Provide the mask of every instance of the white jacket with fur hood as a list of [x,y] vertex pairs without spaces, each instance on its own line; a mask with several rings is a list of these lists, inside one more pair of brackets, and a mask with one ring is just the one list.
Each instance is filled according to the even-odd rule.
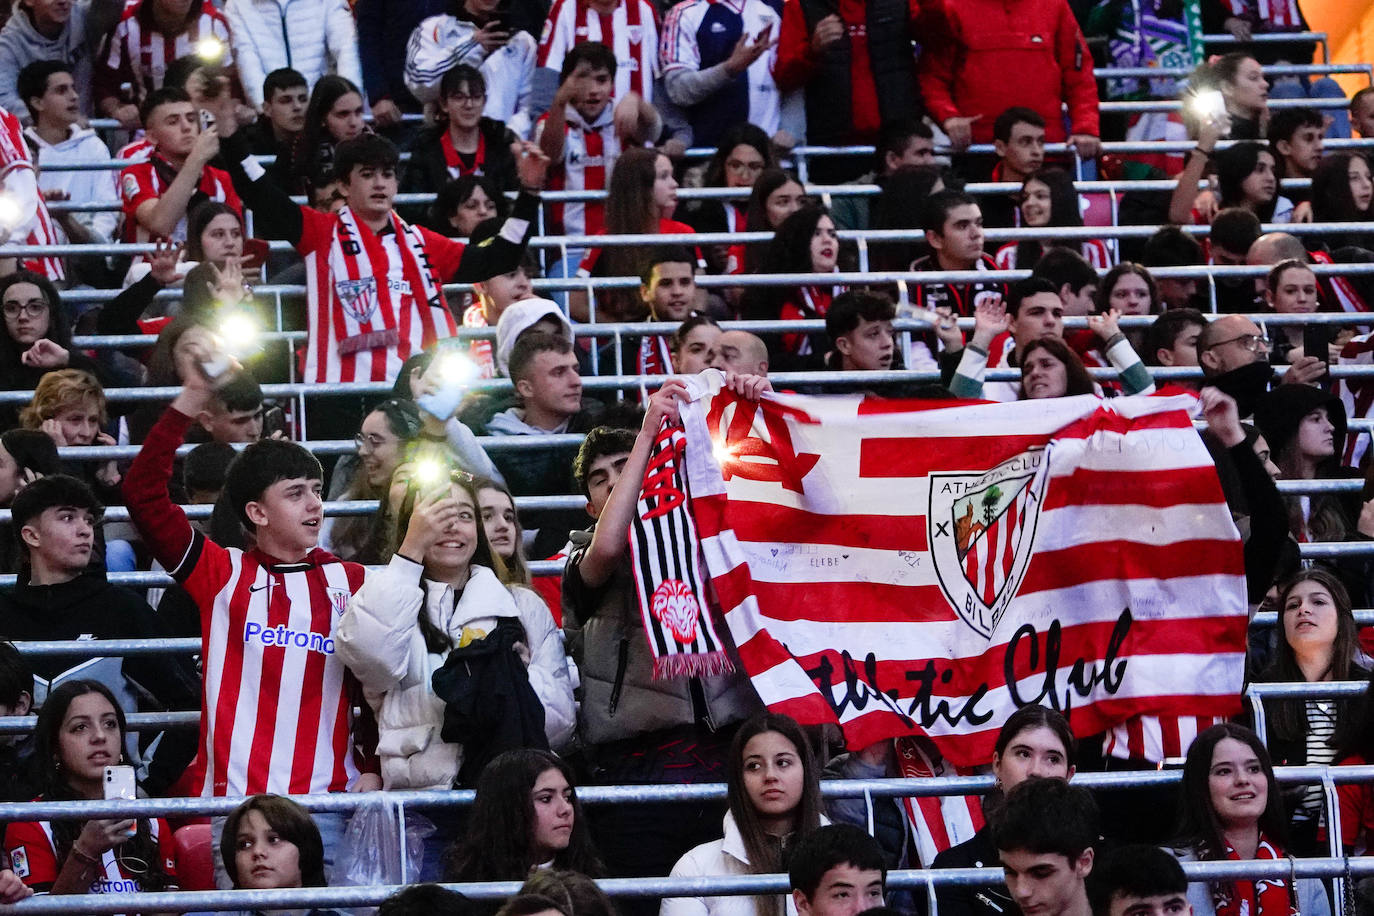
[[446,655],[429,653],[418,625],[418,614],[423,613],[458,646],[479,639],[494,629],[497,617],[516,617],[523,624],[531,659],[527,669],[531,685],[545,708],[545,732],[553,749],[569,742],[577,719],[561,634],[543,600],[528,588],[504,586],[489,568],[475,565],[457,603],[452,586],[423,579],[423,567],[398,555],[382,570],[368,575],[361,589],[353,596],[335,631],[340,657],[363,685],[365,696],[377,715],[379,734],[377,750],[385,789],[445,789],[451,787],[463,761],[463,747],[441,740],[445,704],[431,688],[431,675],[445,663]]

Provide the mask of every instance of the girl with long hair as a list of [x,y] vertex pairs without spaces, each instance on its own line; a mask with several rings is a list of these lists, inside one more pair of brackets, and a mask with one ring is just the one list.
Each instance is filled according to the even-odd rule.
[[[1374,221],[1374,183],[1371,179],[1370,157],[1366,154],[1358,151],[1342,151],[1323,157],[1312,176],[1311,202],[1313,222],[1355,222],[1366,223]],[[1352,246],[1368,249],[1374,248],[1374,237],[1366,233],[1333,235],[1316,239],[1331,250]]]
[[1267,102],[1269,86],[1258,60],[1244,52],[1232,52],[1200,65],[1189,80],[1190,99],[1209,91],[1220,92],[1223,110],[1214,112],[1200,112],[1195,104],[1184,104],[1185,120],[1189,122],[1191,136],[1198,137],[1198,121],[1209,114],[1217,115],[1226,135],[1236,140],[1260,140],[1265,136],[1269,114]]
[[[1221,723],[1202,732],[1191,745],[1184,763],[1175,854],[1183,861],[1283,860],[1290,852],[1285,815],[1269,754],[1255,732],[1234,723]],[[1297,911],[1306,916],[1330,916],[1331,909],[1320,879],[1267,878],[1263,879],[1189,883],[1188,898],[1195,916],[1286,916]]]
[[[107,819],[12,822],[5,828],[4,847],[13,859],[16,849],[23,852],[26,873],[20,876],[33,890],[54,895],[116,893],[175,889],[176,880],[172,832],[163,819]],[[41,790],[40,801],[103,800],[105,768],[123,763],[126,731],[125,716],[110,688],[95,680],[68,680],[50,691],[42,706],[35,731],[33,765]]]
[[1280,195],[1275,156],[1269,148],[1255,140],[1236,144],[1215,154],[1214,158],[1221,208],[1238,207],[1252,211],[1262,223],[1285,223],[1291,220],[1293,205],[1289,199]]
[[[1278,596],[1280,639],[1273,661],[1262,677],[1265,682],[1314,683],[1364,678],[1368,673],[1367,660],[1360,649],[1358,631],[1345,587],[1334,573],[1312,566],[1280,585]],[[1332,738],[1351,713],[1353,703],[1334,699],[1276,700],[1268,706],[1268,742],[1271,755],[1281,765],[1320,765],[1334,763],[1336,751]],[[1323,793],[1320,785],[1301,787],[1292,816],[1293,851],[1298,854],[1316,854],[1318,830],[1323,818]]]
[[[32,390],[47,371],[66,368],[78,369],[97,375],[96,363],[72,346],[72,331],[56,287],[45,276],[21,269],[0,279],[0,303],[4,316],[4,328],[0,338],[0,390]],[[0,408],[0,421],[7,428],[17,425],[17,406],[7,405]]]
[[[1265,302],[1275,314],[1312,314],[1321,309],[1320,290],[1315,274],[1306,262],[1295,259],[1288,259],[1274,266],[1265,279]],[[1306,354],[1303,349],[1303,327],[1299,324],[1285,324],[1276,326],[1276,338],[1270,348],[1270,362],[1276,365],[1288,365]],[[1329,351],[1312,354],[1322,361],[1334,363],[1333,354]]]
[[534,868],[569,869],[596,878],[604,871],[576,792],[572,768],[561,758],[549,751],[528,749],[509,751],[492,760],[481,773],[476,786],[476,797],[460,840],[444,854],[444,881],[449,882],[524,880]]
[[478,477],[473,482],[478,495],[478,503],[487,539],[494,553],[501,558],[505,574],[502,581],[509,586],[531,586],[531,577],[523,543],[523,532],[510,490],[504,484],[488,478]]
[[[1067,720],[1058,711],[1034,704],[1020,708],[1009,717],[1000,730],[994,746],[992,767],[997,787],[984,801],[984,810],[990,810],[1020,784],[1031,778],[1071,779],[1075,771],[1073,762],[1077,744]],[[944,916],[1004,916],[1015,907],[1004,887],[980,888],[970,886],[937,884],[936,895],[939,911]],[[931,866],[935,868],[960,868],[978,866],[994,866],[1000,861],[988,827],[983,827],[970,839],[939,854]]]
[[[1024,228],[1054,228],[1083,226],[1078,194],[1072,176],[1063,169],[1051,167],[1037,170],[1025,179],[1019,196],[1020,226]],[[1049,248],[1056,246],[1078,249],[1086,260],[1095,270],[1102,271],[1110,268],[1114,259],[1110,247],[1100,239],[1054,241],[1046,239],[1025,239],[1006,243],[997,250],[994,259],[999,269],[1032,268]]]
[[[767,874],[786,871],[788,853],[797,841],[826,822],[819,787],[818,768],[803,730],[790,716],[764,712],[745,722],[735,734],[728,759],[727,782],[728,810],[724,819],[724,838],[697,846],[683,856],[672,869],[671,877],[701,877],[746,874]],[[663,898],[659,916],[781,916],[794,910],[787,905],[790,898],[774,895],[753,897],[731,896]]]
[[[792,174],[780,168],[766,168],[757,176],[745,210],[745,232],[776,232],[787,217],[801,209],[807,201],[806,189]],[[763,244],[741,244],[730,247],[731,273],[758,273],[759,263],[767,246]]]
[[[605,209],[605,234],[610,235],[637,234],[693,234],[693,227],[673,219],[677,206],[678,183],[674,175],[672,161],[663,153],[646,147],[625,150],[616,161],[609,180]],[[580,277],[641,277],[650,253],[648,246],[618,246],[605,249],[591,248],[577,269]],[[636,290],[605,290],[597,299],[599,320],[642,320],[645,313],[645,307]],[[587,307],[585,296],[574,293],[570,298],[573,317],[579,320],[578,311]]]
[[[537,736],[551,746],[560,746],[571,737],[575,715],[561,638],[543,601],[528,589],[503,585],[504,563],[491,549],[480,515],[480,501],[472,476],[434,458],[400,467],[392,477],[390,503],[399,507],[388,567],[371,575],[351,600],[338,628],[338,650],[363,685],[365,694],[378,715],[383,783],[386,788],[447,788],[479,769],[485,749],[437,740],[444,721],[444,703],[434,694],[430,679],[454,651],[488,638],[520,658],[526,678],[543,708],[544,735]],[[425,742],[398,741],[399,750],[389,753],[390,737],[427,727],[430,733]]]
[[308,194],[313,186],[327,184],[332,178],[334,151],[339,143],[357,137],[367,130],[363,117],[363,96],[358,87],[344,77],[327,73],[317,81],[312,91],[307,108],[305,126],[293,152],[289,179],[294,193]]
[[329,497],[347,500],[382,500],[378,512],[368,516],[337,516],[326,518],[321,531],[321,547],[347,560],[372,565],[382,563],[383,533],[389,529],[386,520],[388,504],[384,498],[388,492],[394,472],[402,463],[410,444],[420,433],[421,421],[418,409],[412,401],[392,398],[381,403],[364,417],[359,433],[355,436],[356,458],[345,468],[343,460],[335,469],[334,478],[347,482]]
[[[840,245],[835,225],[826,208],[810,206],[797,211],[785,219],[769,244],[760,272],[768,274],[839,274]],[[791,320],[824,318],[832,299],[848,288],[841,284],[822,284],[791,287],[750,287],[743,299],[743,318],[754,320]],[[790,332],[766,337],[770,344],[770,365],[779,369],[819,367],[829,342],[824,333],[814,334]]]
[[[1254,409],[1254,421],[1270,447],[1272,459],[1279,468],[1283,479],[1296,480],[1334,479],[1347,476],[1352,472],[1341,465],[1347,422],[1345,407],[1339,398],[1321,389],[1306,385],[1279,385],[1259,398]],[[1285,497],[1289,507],[1290,529],[1300,541],[1325,540],[1342,540],[1353,531],[1359,510],[1341,493],[1325,493],[1309,496]]]

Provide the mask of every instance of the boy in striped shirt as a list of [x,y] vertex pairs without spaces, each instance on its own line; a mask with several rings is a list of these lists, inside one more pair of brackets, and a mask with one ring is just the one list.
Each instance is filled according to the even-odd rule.
[[[154,556],[186,590],[200,609],[204,670],[199,751],[189,781],[202,796],[241,796],[262,793],[299,794],[380,789],[375,760],[365,760],[355,744],[352,709],[359,694],[356,682],[335,653],[333,627],[364,578],[364,567],[339,560],[316,546],[323,514],[321,465],[308,450],[284,440],[265,440],[252,444],[231,463],[224,485],[230,505],[256,543],[252,550],[225,549],[194,528],[167,492],[176,451],[197,416],[215,399],[215,387],[201,367],[217,354],[214,342],[206,330],[194,327],[183,336],[177,365],[185,386],[149,433],[123,484],[130,515]],[[342,820],[318,814],[328,862],[342,835]]]

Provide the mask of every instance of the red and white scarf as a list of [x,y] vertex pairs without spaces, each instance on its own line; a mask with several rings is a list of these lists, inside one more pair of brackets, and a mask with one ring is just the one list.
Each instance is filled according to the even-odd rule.
[[[348,207],[338,210],[334,237],[326,255],[333,296],[334,335],[341,358],[361,351],[394,347],[413,338],[413,323],[418,319],[423,329],[417,350],[431,345],[438,336],[434,323],[444,300],[429,263],[421,233],[392,213],[388,216],[402,260],[402,274],[405,287],[395,288],[388,280],[390,260],[382,238],[358,222]],[[410,354],[400,353],[402,360]]]
[[637,360],[637,373],[641,375],[669,375],[672,371],[671,356],[667,338],[661,335],[647,335],[640,338]]
[[[1239,879],[1229,882],[1218,882],[1213,885],[1213,897],[1216,916],[1299,916],[1295,893],[1289,882],[1281,878],[1265,878],[1257,880]],[[1254,860],[1280,860],[1288,857],[1261,832]],[[1225,859],[1229,861],[1242,861],[1242,857],[1227,843]]]
[[[480,378],[488,379],[496,377],[492,343],[489,339],[473,339],[468,342],[469,357],[480,370]],[[467,307],[463,314],[462,323],[464,328],[486,328],[490,326],[480,302]]]
[[440,139],[440,143],[447,169],[450,177],[455,179],[470,175],[481,176],[485,174],[484,169],[486,157],[486,146],[485,137],[479,130],[477,148],[471,158],[472,166],[468,168],[464,163],[463,158],[453,143],[451,132],[445,130]]

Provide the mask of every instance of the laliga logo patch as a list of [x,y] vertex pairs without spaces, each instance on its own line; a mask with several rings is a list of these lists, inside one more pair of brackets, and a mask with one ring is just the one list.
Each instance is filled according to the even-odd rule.
[[368,323],[378,304],[376,284],[375,278],[370,277],[354,280],[341,280],[335,282],[335,290],[345,312],[360,324]]
[[8,851],[11,868],[15,875],[21,879],[29,877],[30,870],[25,847],[21,846]]
[[931,473],[927,520],[930,551],[941,589],[961,619],[980,635],[990,638],[1020,585],[1031,557],[1035,531],[1048,480],[1048,450],[1037,446],[985,472]]
[[696,640],[699,614],[699,605],[688,586],[680,580],[672,579],[663,582],[656,588],[651,598],[651,610],[655,618],[668,627],[677,643],[687,646]]

